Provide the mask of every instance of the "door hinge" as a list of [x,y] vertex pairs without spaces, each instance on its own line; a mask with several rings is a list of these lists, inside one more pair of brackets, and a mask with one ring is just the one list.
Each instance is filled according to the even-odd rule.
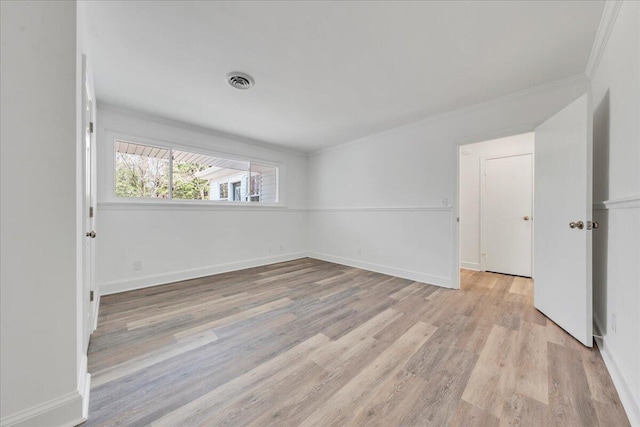
[[93,302],[94,300],[94,291],[90,291],[90,302]]
[[94,209],[95,208],[91,207],[89,209],[89,217],[92,218],[93,218],[94,214]]
[[94,126],[93,122],[90,122],[89,125],[89,132],[92,133],[94,132]]
[[460,223],[458,222],[460,222],[460,218],[458,217],[456,218],[456,222]]

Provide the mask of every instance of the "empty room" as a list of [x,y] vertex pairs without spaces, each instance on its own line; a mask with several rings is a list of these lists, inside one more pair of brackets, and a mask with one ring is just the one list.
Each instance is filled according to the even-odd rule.
[[122,426],[640,426],[640,1],[206,1],[0,0],[1,266],[0,427]]

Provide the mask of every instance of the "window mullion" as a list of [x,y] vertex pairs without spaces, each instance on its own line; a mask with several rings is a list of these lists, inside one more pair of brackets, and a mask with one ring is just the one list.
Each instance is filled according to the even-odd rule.
[[168,195],[168,199],[171,200],[173,199],[173,150],[171,147],[169,150],[169,182]]
[[249,202],[253,201],[251,199],[253,192],[252,184],[252,180],[251,169],[252,163],[253,162],[249,161],[248,176],[248,189],[247,202],[251,203]]

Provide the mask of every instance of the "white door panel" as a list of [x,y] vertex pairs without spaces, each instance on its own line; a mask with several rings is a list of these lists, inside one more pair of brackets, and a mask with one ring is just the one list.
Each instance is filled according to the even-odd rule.
[[[534,251],[535,267],[534,306],[585,345],[592,346],[592,276],[591,271],[592,231],[587,229],[586,222],[591,220],[592,204],[592,152],[591,119],[588,96],[585,94],[536,128],[535,133],[535,154]],[[570,228],[569,223],[585,223],[583,228]]]
[[486,159],[484,166],[484,189],[482,221],[483,247],[485,270],[495,272],[531,277],[532,273],[532,230],[533,158],[531,154]]
[[94,271],[95,245],[94,241],[95,225],[96,203],[95,161],[95,99],[86,57],[83,56],[83,127],[84,131],[83,140],[83,217],[84,221],[83,228],[83,293],[82,297],[83,307],[84,350],[87,351],[90,337],[95,327],[95,320],[97,312],[97,293],[95,289]]

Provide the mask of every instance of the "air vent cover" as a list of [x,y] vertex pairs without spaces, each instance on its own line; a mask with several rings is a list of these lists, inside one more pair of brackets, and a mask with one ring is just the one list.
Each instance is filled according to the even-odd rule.
[[227,82],[233,87],[237,89],[244,90],[251,88],[254,84],[253,78],[247,74],[240,72],[232,72],[227,75]]

